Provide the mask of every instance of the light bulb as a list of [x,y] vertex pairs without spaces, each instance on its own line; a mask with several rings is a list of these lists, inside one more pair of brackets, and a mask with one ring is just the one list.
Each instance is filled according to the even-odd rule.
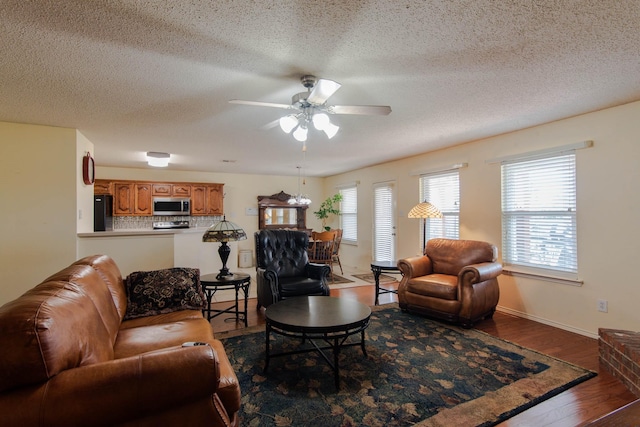
[[288,115],[279,119],[279,123],[281,128],[285,133],[289,133],[294,129],[297,124],[298,126],[298,120],[295,115]]
[[294,138],[299,141],[303,142],[307,140],[307,128],[302,126],[298,126],[296,130],[293,133]]
[[333,138],[337,133],[340,127],[331,123],[328,123],[323,130],[329,139]]
[[331,125],[330,120],[327,114],[323,113],[318,113],[313,116],[313,121],[314,127],[318,130],[324,130],[326,126]]

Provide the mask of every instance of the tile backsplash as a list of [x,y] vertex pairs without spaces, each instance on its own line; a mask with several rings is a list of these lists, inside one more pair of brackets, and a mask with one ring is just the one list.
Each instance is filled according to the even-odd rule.
[[113,230],[136,230],[153,229],[153,222],[180,221],[189,221],[190,228],[207,228],[216,223],[222,220],[222,216],[113,216]]

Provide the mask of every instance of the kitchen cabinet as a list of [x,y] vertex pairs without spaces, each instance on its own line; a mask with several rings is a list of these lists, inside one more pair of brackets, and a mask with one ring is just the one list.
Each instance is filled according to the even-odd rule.
[[191,202],[191,214],[196,216],[213,215],[223,215],[223,192],[224,184],[212,183],[161,182],[114,181],[104,180],[95,180],[94,189],[94,194],[109,194],[113,196],[113,216],[151,216],[153,212],[153,197],[176,197],[189,198]]
[[152,196],[157,197],[189,197],[191,194],[191,184],[153,183],[152,186]]
[[223,184],[199,184],[191,186],[191,211],[192,215],[223,215]]
[[145,216],[151,216],[153,212],[152,203],[152,184],[148,183],[135,183],[135,193],[134,198],[135,202],[134,209],[134,215]]
[[94,183],[94,194],[99,195],[113,195],[113,189],[112,182],[107,180],[97,179],[96,179]]
[[171,184],[161,183],[153,183],[152,186],[152,196],[157,197],[171,197],[172,190],[172,186]]
[[115,182],[113,185],[114,190],[113,211],[113,216],[122,216],[133,215],[134,211],[134,182]]

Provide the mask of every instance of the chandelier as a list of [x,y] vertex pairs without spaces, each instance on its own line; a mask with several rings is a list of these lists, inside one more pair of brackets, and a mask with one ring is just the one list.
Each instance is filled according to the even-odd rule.
[[300,180],[301,166],[297,166],[298,172],[298,193],[294,194],[290,199],[289,197],[288,203],[292,205],[310,205],[312,201],[309,199],[307,195],[302,193],[301,190]]

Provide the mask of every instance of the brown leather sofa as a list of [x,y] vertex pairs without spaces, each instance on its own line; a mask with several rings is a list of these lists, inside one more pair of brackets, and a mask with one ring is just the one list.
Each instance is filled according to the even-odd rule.
[[432,239],[427,242],[424,255],[400,260],[397,265],[403,276],[398,288],[399,305],[402,310],[421,314],[453,322],[469,328],[478,320],[492,317],[499,299],[499,288],[497,278],[502,273],[502,266],[497,261],[497,250],[496,246],[486,242],[468,240]]
[[[199,310],[182,310],[124,321],[127,299],[121,273],[112,259],[102,254],[82,259],[52,276],[17,299],[0,307],[0,422],[4,426],[191,426],[237,426],[241,395],[237,379],[220,341],[216,340],[210,325]],[[182,343],[195,341],[209,344],[183,348]]]

